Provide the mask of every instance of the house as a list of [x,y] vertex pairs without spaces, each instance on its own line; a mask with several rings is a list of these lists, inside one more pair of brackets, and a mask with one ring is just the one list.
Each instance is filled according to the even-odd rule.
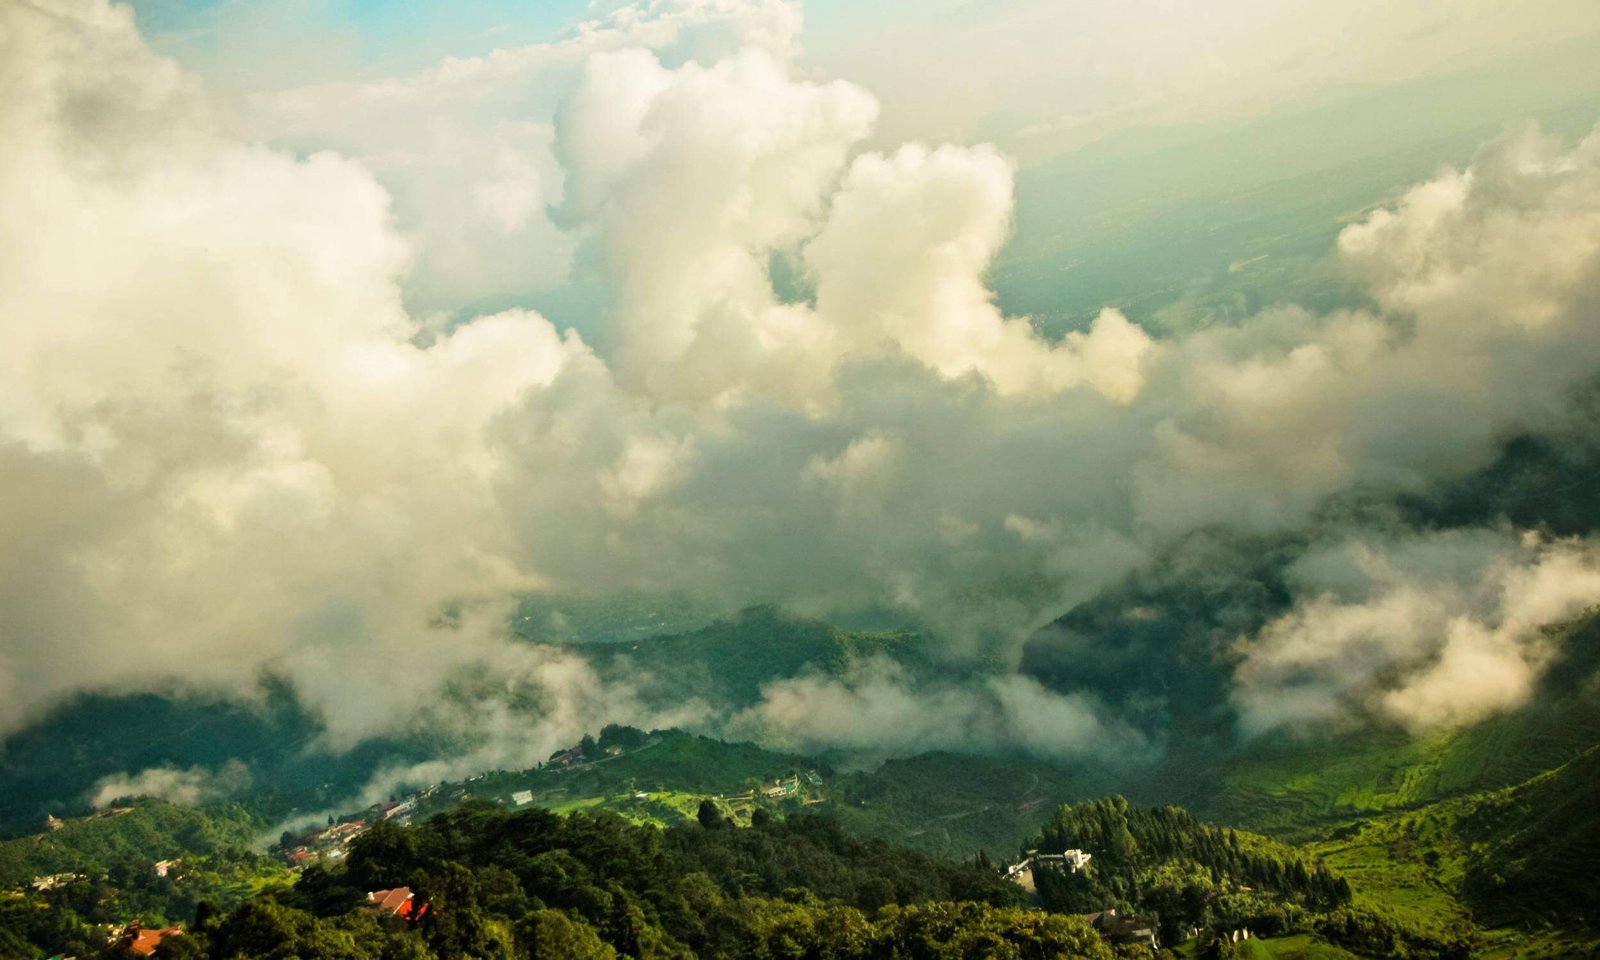
[[413,796],[400,801],[392,801],[377,806],[378,811],[386,821],[410,815],[417,808],[417,799]]
[[428,904],[417,904],[409,886],[390,889],[371,892],[367,893],[367,903],[380,912],[400,917],[407,921],[416,920],[428,912]]
[[558,768],[565,769],[582,760],[583,755],[580,747],[573,747],[568,749],[557,751],[551,755],[547,763]]
[[47,830],[52,831],[61,829],[64,825],[64,821],[52,815],[47,815],[46,822]]
[[183,930],[176,926],[155,930],[143,929],[139,922],[135,921],[126,928],[118,941],[121,946],[137,955],[144,956],[152,956],[163,940],[172,937],[182,936]]
[[533,803],[533,796],[531,791],[524,790],[513,793],[512,798],[513,803],[519,807]]
[[799,784],[798,777],[792,777],[786,780],[775,780],[773,786],[762,790],[762,796],[769,798],[775,798],[797,793]]
[[1153,949],[1159,949],[1155,922],[1147,918],[1131,915],[1119,916],[1114,908],[1104,911],[1087,914],[1082,917],[1110,944],[1146,944]]
[[1071,872],[1076,873],[1085,867],[1092,858],[1091,854],[1078,849],[1069,849],[1060,854],[1038,854],[1034,851],[1030,851],[1030,856],[1034,861],[1042,863],[1056,863],[1061,864],[1069,868]]
[[46,876],[35,876],[31,882],[31,887],[40,891],[46,891],[55,889],[80,878],[78,873],[65,872]]
[[178,860],[162,860],[156,862],[153,866],[154,871],[157,876],[164,878],[168,876],[171,869],[178,864]]
[[1033,871],[1033,858],[1029,857],[1018,863],[1008,867],[1004,877],[1009,881],[1015,883],[1031,896],[1035,896],[1037,892]]

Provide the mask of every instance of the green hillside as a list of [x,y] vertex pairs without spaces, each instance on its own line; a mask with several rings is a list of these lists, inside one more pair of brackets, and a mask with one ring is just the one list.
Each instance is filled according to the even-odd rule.
[[1106,772],[1089,768],[1067,769],[1057,764],[1020,758],[980,757],[931,752],[907,759],[891,760],[870,771],[841,776],[829,793],[836,801],[831,810],[855,834],[876,837],[938,855],[964,859],[985,851],[998,858],[1012,855],[1021,841],[1037,832],[1061,804],[1109,792],[1113,787]]
[[1042,854],[1076,849],[1089,852],[1092,859],[1078,870],[1055,864],[1035,865],[1031,873],[1043,906],[1069,914],[1108,909],[1145,917],[1166,945],[1183,944],[1196,929],[1201,943],[1210,940],[1250,931],[1253,937],[1311,937],[1306,943],[1333,944],[1362,956],[1444,958],[1464,955],[1470,929],[1439,930],[1411,924],[1369,904],[1355,902],[1351,883],[1313,853],[1248,833],[1203,823],[1183,809],[1173,806],[1137,808],[1118,797],[1060,808],[1033,842]]
[[1405,810],[1454,796],[1516,785],[1568,763],[1600,742],[1600,698],[1594,695],[1600,672],[1600,617],[1591,615],[1552,631],[1561,653],[1528,706],[1455,731],[1417,738],[1398,730],[1364,732],[1325,740],[1289,739],[1254,744],[1227,759],[1213,775],[1213,786],[1196,805],[1208,818],[1293,839],[1311,839],[1357,818],[1388,810]]
[[[888,761],[870,770],[838,772],[825,759],[770,751],[748,743],[732,743],[675,730],[656,731],[615,755],[605,751],[611,742],[604,731],[595,742],[596,756],[570,766],[552,764],[535,770],[491,772],[464,783],[443,785],[423,801],[423,813],[447,809],[468,797],[504,802],[526,789],[536,805],[562,812],[605,809],[637,822],[668,826],[692,819],[702,798],[718,798],[727,812],[745,822],[758,806],[778,816],[814,808],[838,819],[854,835],[880,839],[937,856],[965,861],[984,851],[1003,858],[1046,823],[1057,806],[1114,790],[1114,778],[1107,771],[1027,759],[932,753]],[[760,791],[790,777],[799,781],[792,796],[762,798]]]
[[157,860],[248,850],[266,825],[241,806],[229,805],[204,811],[157,800],[139,799],[129,801],[127,806],[89,816],[65,820],[58,829],[0,842],[0,889],[25,884],[37,876],[68,872],[91,873],[104,872],[131,860],[145,866]]
[[1594,748],[1569,764],[1510,790],[1488,795],[1460,819],[1459,833],[1471,848],[1472,858],[1464,864],[1463,891],[1482,916],[1494,922],[1600,926],[1600,886],[1595,882],[1594,865],[1600,862],[1600,748]]
[[136,800],[102,814],[65,820],[57,829],[0,843],[0,956],[7,959],[43,956],[24,942],[69,954],[87,955],[104,945],[105,930],[136,918],[152,926],[189,921],[203,902],[231,908],[267,888],[283,885],[289,877],[281,862],[251,851],[264,825],[240,805],[227,805],[202,810],[154,800]]
[[1512,788],[1464,796],[1358,820],[1307,847],[1350,880],[1358,904],[1385,911],[1409,928],[1457,931],[1472,938],[1477,955],[1574,957],[1600,951],[1600,930],[1592,871],[1600,846],[1600,755],[1591,750],[1575,761]]

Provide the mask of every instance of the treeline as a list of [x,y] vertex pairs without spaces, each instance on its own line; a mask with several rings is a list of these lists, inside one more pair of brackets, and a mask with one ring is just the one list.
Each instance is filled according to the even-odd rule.
[[[965,960],[969,958],[1114,958],[1113,952],[1082,919],[1022,908],[1016,889],[983,867],[938,861],[920,854],[850,837],[828,818],[802,815],[784,822],[760,817],[752,828],[736,829],[708,807],[700,821],[666,829],[634,825],[610,813],[558,815],[537,808],[511,813],[494,804],[473,803],[406,828],[381,823],[356,840],[344,865],[309,867],[292,888],[269,890],[227,913],[202,903],[186,934],[162,942],[157,957],[205,957],[220,960],[418,960],[459,957],[669,960],[767,958],[862,960]],[[366,904],[367,892],[405,886],[428,908],[412,921],[378,913]]]
[[[1120,796],[1060,808],[1035,843],[1039,850],[1055,854],[1070,847],[1091,851],[1093,868],[1074,875],[1052,870],[1040,893],[1048,905],[1077,912],[1102,908],[1100,904],[1143,904],[1156,894],[1163,874],[1175,865],[1199,868],[1183,872],[1204,876],[1213,900],[1216,892],[1229,889],[1270,894],[1275,901],[1285,901],[1317,909],[1330,909],[1351,900],[1349,884],[1317,863],[1308,864],[1293,848],[1263,838],[1205,824],[1180,807],[1133,808]],[[1179,911],[1196,915],[1181,917],[1191,923],[1204,919],[1195,911]]]

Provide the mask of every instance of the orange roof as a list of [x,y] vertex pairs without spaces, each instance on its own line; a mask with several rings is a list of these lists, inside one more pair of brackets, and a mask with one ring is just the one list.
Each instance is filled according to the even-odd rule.
[[183,935],[180,927],[170,927],[160,930],[134,929],[129,932],[129,936],[125,946],[134,953],[143,956],[151,956],[164,938]]
[[425,903],[419,906],[415,901],[413,894],[409,887],[401,887],[392,889],[371,892],[367,895],[369,901],[384,912],[399,916],[403,919],[412,920],[419,918],[427,912],[429,906]]

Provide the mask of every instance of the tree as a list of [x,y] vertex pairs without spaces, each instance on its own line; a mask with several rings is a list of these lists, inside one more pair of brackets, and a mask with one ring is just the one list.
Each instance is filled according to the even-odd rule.
[[40,952],[18,934],[0,925],[0,957],[31,958],[40,956]]
[[163,938],[155,954],[163,960],[203,960],[208,956],[203,938],[190,934]]
[[634,749],[641,746],[649,739],[645,732],[634,727],[615,724],[609,724],[602,728],[598,743],[602,747],[616,746],[626,750]]
[[517,960],[615,960],[616,950],[601,940],[592,927],[580,921],[575,921],[559,911],[551,909],[541,909],[530,912],[515,924],[514,933]]
[[709,798],[704,798],[698,807],[696,819],[702,827],[708,830],[722,827],[724,823],[721,813],[715,801]]
[[368,891],[400,885],[421,862],[414,833],[387,821],[376,824],[354,841],[347,863],[347,875],[350,882],[361,889]]
[[1197,960],[1234,960],[1239,954],[1238,949],[1227,934],[1219,931],[1210,931],[1202,936],[1202,942],[1195,954]]
[[452,861],[445,861],[414,872],[410,883],[415,903],[424,906],[418,925],[430,949],[440,957],[502,958],[510,956],[510,944],[506,944],[479,903],[477,882],[470,868]]

